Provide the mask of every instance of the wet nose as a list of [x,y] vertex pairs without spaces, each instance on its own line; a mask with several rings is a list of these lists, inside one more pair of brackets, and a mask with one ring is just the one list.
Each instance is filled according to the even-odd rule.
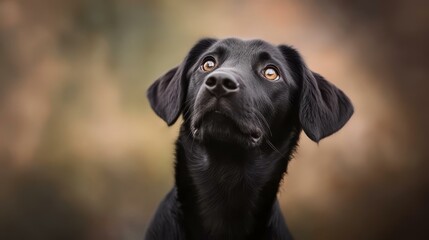
[[213,73],[208,76],[207,77],[204,82],[205,88],[211,93],[217,97],[219,97],[236,92],[239,90],[239,84],[237,80],[231,75],[227,73],[219,72],[215,73]]

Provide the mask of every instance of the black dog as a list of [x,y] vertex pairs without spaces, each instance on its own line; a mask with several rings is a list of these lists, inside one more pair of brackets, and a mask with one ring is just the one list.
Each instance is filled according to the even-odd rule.
[[162,202],[146,234],[146,240],[192,239],[196,240],[215,239],[292,239],[281,213],[276,197],[279,186],[290,159],[296,147],[302,128],[310,139],[317,142],[339,130],[346,123],[353,113],[353,106],[345,94],[318,74],[309,70],[296,50],[288,46],[275,46],[260,40],[243,41],[238,39],[217,40],[213,39],[203,39],[192,48],[182,64],[168,72],[154,83],[148,90],[148,98],[153,109],[168,125],[172,125],[182,113],[184,119],[176,145],[175,186]]

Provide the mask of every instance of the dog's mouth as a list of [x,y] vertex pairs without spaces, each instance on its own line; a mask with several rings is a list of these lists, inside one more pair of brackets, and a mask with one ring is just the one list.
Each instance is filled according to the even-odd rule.
[[263,133],[261,129],[253,124],[247,119],[238,119],[237,116],[233,116],[221,110],[217,109],[215,110],[208,111],[196,118],[191,125],[191,131],[194,138],[198,140],[207,142],[218,141],[229,143],[233,143],[250,147],[257,147],[262,141],[263,137]]

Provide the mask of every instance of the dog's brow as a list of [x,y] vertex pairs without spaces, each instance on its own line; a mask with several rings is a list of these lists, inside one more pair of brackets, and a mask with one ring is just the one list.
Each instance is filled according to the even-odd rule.
[[220,56],[226,55],[225,54],[227,50],[225,47],[220,46],[216,48],[212,53],[213,53]]
[[212,55],[217,56],[220,58],[224,58],[226,54],[227,50],[227,49],[221,46],[220,46],[215,49],[211,51],[206,52],[203,56],[208,56]]
[[267,52],[263,51],[264,52],[260,52],[258,55],[258,60],[261,61],[266,61],[272,59],[271,55]]

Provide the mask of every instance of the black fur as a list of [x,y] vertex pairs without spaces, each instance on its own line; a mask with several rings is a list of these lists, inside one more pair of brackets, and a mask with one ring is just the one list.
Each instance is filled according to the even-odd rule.
[[[212,39],[203,39],[194,46],[182,64],[171,70],[155,82],[148,90],[148,98],[153,109],[168,125],[172,125],[182,112],[184,119],[176,145],[175,186],[160,205],[156,214],[146,233],[146,240],[193,239],[197,240],[204,239],[292,239],[281,213],[276,197],[279,186],[298,141],[302,129],[313,141],[317,142],[339,130],[346,123],[353,113],[353,106],[345,94],[318,74],[309,70],[296,50],[284,45],[277,47],[260,40],[244,41],[237,39],[216,40]],[[280,79],[273,81],[263,78],[263,70],[268,66],[274,67],[280,75]],[[208,72],[203,71],[201,66],[207,59],[217,63],[214,69]],[[216,92],[211,89],[214,81]]]

